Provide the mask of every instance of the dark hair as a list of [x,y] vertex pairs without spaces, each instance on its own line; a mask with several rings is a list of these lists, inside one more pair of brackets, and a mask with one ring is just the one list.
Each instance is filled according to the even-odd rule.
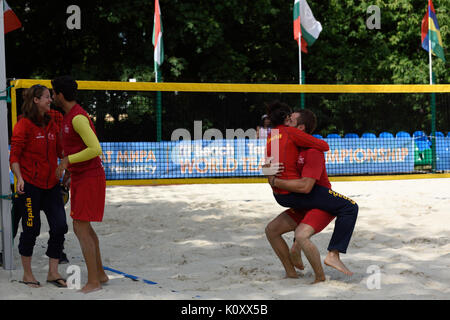
[[273,127],[284,124],[286,119],[292,112],[291,108],[288,105],[277,100],[271,103],[267,106],[267,113]]
[[307,109],[302,109],[300,110],[296,110],[295,112],[301,114],[298,118],[297,126],[301,124],[305,125],[305,132],[309,134],[312,134],[316,128],[317,124],[317,118],[315,114],[311,110]]
[[78,86],[76,82],[71,76],[67,75],[65,76],[61,76],[56,78],[51,81],[53,89],[54,90],[56,94],[62,93],[63,94],[66,101],[75,101],[77,93],[77,90]]
[[48,90],[48,88],[42,85],[38,84],[26,89],[25,89],[22,96],[23,96],[24,101],[22,105],[22,116],[28,119],[38,126],[47,126],[51,119],[51,116],[45,113],[43,117],[40,114],[38,108],[34,102],[34,98],[41,98],[45,90]]

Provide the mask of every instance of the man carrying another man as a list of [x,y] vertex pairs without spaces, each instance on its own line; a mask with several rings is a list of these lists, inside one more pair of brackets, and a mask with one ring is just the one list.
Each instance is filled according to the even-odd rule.
[[[326,171],[323,151],[313,148],[299,148],[296,164],[287,156],[285,151],[295,153],[294,149],[285,147],[289,144],[288,136],[285,132],[283,141],[283,134],[279,135],[280,164],[274,164],[270,167],[264,169],[271,185],[278,203],[283,206],[290,208],[271,221],[266,228],[266,235],[274,250],[281,261],[286,271],[287,277],[298,277],[294,267],[304,269],[299,250],[303,250],[315,273],[315,283],[326,280],[317,248],[310,240],[311,236],[321,231],[337,216],[335,230],[328,248],[329,252],[324,263],[348,275],[353,273],[340,261],[339,252],[345,253],[356,221],[358,207],[355,202],[332,191]],[[286,125],[294,127],[311,134],[316,126],[316,117],[311,111],[305,109],[285,116],[285,122],[277,126],[281,132],[285,129]],[[295,241],[290,251],[283,239],[282,234],[295,230]],[[289,108],[285,104],[276,103],[272,105],[272,110]],[[283,175],[284,169],[289,166],[292,175]],[[293,167],[297,170],[298,177],[292,174]],[[275,172],[280,172],[276,177]],[[271,150],[268,142],[268,150]]]

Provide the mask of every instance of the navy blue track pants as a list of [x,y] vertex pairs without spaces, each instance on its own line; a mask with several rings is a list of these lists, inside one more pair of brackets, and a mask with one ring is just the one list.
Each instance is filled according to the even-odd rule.
[[358,205],[352,200],[340,194],[325,187],[316,184],[313,188],[310,193],[306,194],[297,193],[281,194],[274,194],[276,201],[283,207],[298,209],[320,209],[325,211],[332,215],[336,216],[335,226],[333,234],[328,247],[328,251],[337,250],[342,253],[346,253],[355,225],[358,213]]
[[24,194],[20,195],[14,199],[14,215],[21,215],[22,225],[22,231],[19,240],[19,253],[23,256],[32,256],[36,239],[40,233],[41,222],[40,215],[40,210],[43,210],[47,218],[49,225],[49,235],[48,246],[46,254],[49,258],[60,259],[64,247],[65,235],[68,230],[64,205],[61,194],[61,188],[59,184],[50,189],[42,189],[26,182],[25,181]]

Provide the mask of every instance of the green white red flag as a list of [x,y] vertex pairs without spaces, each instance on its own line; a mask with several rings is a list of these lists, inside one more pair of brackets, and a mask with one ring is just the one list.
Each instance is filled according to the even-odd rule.
[[316,40],[319,36],[322,29],[321,23],[316,20],[306,0],[295,0],[294,3],[293,16],[293,20],[294,38],[299,44],[299,39],[301,36],[301,50],[307,54],[307,47],[312,45]]

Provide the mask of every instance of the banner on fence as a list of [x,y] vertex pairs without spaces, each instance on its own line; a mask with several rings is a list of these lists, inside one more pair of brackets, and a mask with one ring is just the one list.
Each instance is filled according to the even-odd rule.
[[[255,139],[237,139],[233,140],[193,140],[162,142],[101,142],[103,153],[102,158],[107,180],[165,179],[170,178],[247,177],[257,177],[262,176],[261,168],[265,160],[266,141]],[[360,138],[346,139],[326,139],[330,147],[329,151],[325,153],[326,166],[328,175],[357,175],[409,173],[413,173],[420,157],[427,154],[423,150],[419,155],[413,139],[409,138],[386,138],[364,139]],[[436,170],[441,171],[450,171],[450,138],[436,138]],[[10,179],[13,184],[13,176],[10,170]]]
[[[265,140],[238,139],[236,140],[194,140],[171,142],[102,143],[103,153],[103,162],[107,178],[111,180],[132,179],[192,178],[202,177],[229,177],[262,176],[261,167],[264,163],[265,155]],[[330,175],[393,173],[414,172],[414,145],[411,139],[396,138],[392,139],[329,139],[330,150],[325,155],[327,170]]]

